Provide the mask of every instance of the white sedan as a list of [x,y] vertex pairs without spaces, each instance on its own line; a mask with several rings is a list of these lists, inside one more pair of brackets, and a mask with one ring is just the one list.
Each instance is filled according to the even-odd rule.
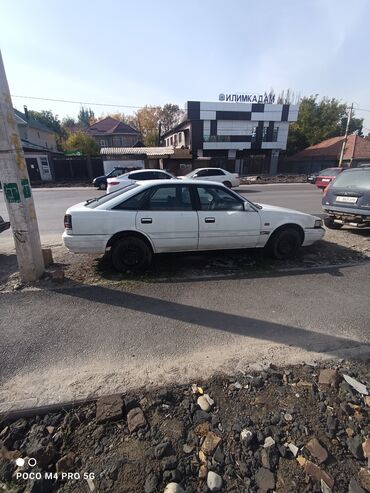
[[310,245],[324,236],[321,219],[311,215],[279,207],[253,203],[221,184],[205,181],[185,180],[155,181],[138,182],[122,190],[75,205],[67,210],[64,221],[65,227],[63,238],[65,246],[72,252],[102,254],[110,248],[113,265],[118,271],[141,270],[150,265],[153,255],[157,253],[225,249],[254,248],[266,247],[275,258],[283,258],[291,256],[300,246]]
[[185,176],[179,178],[190,179],[204,180],[222,183],[229,188],[238,187],[240,186],[240,176],[236,173],[231,173],[221,168],[214,168],[199,168],[194,170]]
[[164,170],[156,169],[142,169],[133,171],[114,177],[107,179],[107,193],[110,193],[120,189],[122,189],[134,183],[139,180],[141,181],[146,180],[171,179],[175,178],[173,175]]

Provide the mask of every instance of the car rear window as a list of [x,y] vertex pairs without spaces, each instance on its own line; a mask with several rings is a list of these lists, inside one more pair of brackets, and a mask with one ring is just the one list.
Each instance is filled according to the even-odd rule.
[[370,190],[370,169],[365,169],[360,171],[350,171],[341,173],[335,180],[332,185],[332,188],[352,188]]
[[119,195],[121,195],[135,188],[139,187],[140,186],[136,184],[132,184],[122,189],[103,195],[103,196],[88,200],[85,204],[86,207],[93,209],[113,199]]
[[336,176],[340,174],[341,170],[342,169],[332,168],[322,170],[319,174],[319,176]]

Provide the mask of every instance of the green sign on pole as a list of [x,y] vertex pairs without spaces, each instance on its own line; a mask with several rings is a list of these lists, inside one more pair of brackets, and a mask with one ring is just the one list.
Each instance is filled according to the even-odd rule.
[[31,189],[29,183],[30,182],[26,179],[21,179],[21,184],[23,189],[23,193],[25,198],[30,198],[31,196]]
[[20,202],[20,196],[18,187],[17,183],[4,183],[3,187],[4,189],[5,196],[8,202],[11,203],[15,203]]

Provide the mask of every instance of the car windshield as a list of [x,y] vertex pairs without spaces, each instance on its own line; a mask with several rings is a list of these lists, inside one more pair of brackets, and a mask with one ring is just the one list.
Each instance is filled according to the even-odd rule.
[[332,168],[328,168],[323,170],[319,173],[319,176],[336,176],[340,174],[341,170],[342,169]]
[[339,176],[335,180],[332,185],[332,188],[352,188],[370,190],[370,169],[366,169],[359,171],[352,171],[344,172]]
[[131,190],[140,186],[140,185],[136,184],[132,184],[124,188],[101,196],[102,197],[97,197],[89,199],[85,202],[85,206],[89,208],[94,208],[103,204],[110,200]]

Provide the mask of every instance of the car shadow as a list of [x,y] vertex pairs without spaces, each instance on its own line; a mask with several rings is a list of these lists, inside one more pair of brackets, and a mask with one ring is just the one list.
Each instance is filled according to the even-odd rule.
[[0,285],[5,282],[8,281],[9,277],[17,273],[18,269],[17,258],[15,253],[4,254],[0,253]]

